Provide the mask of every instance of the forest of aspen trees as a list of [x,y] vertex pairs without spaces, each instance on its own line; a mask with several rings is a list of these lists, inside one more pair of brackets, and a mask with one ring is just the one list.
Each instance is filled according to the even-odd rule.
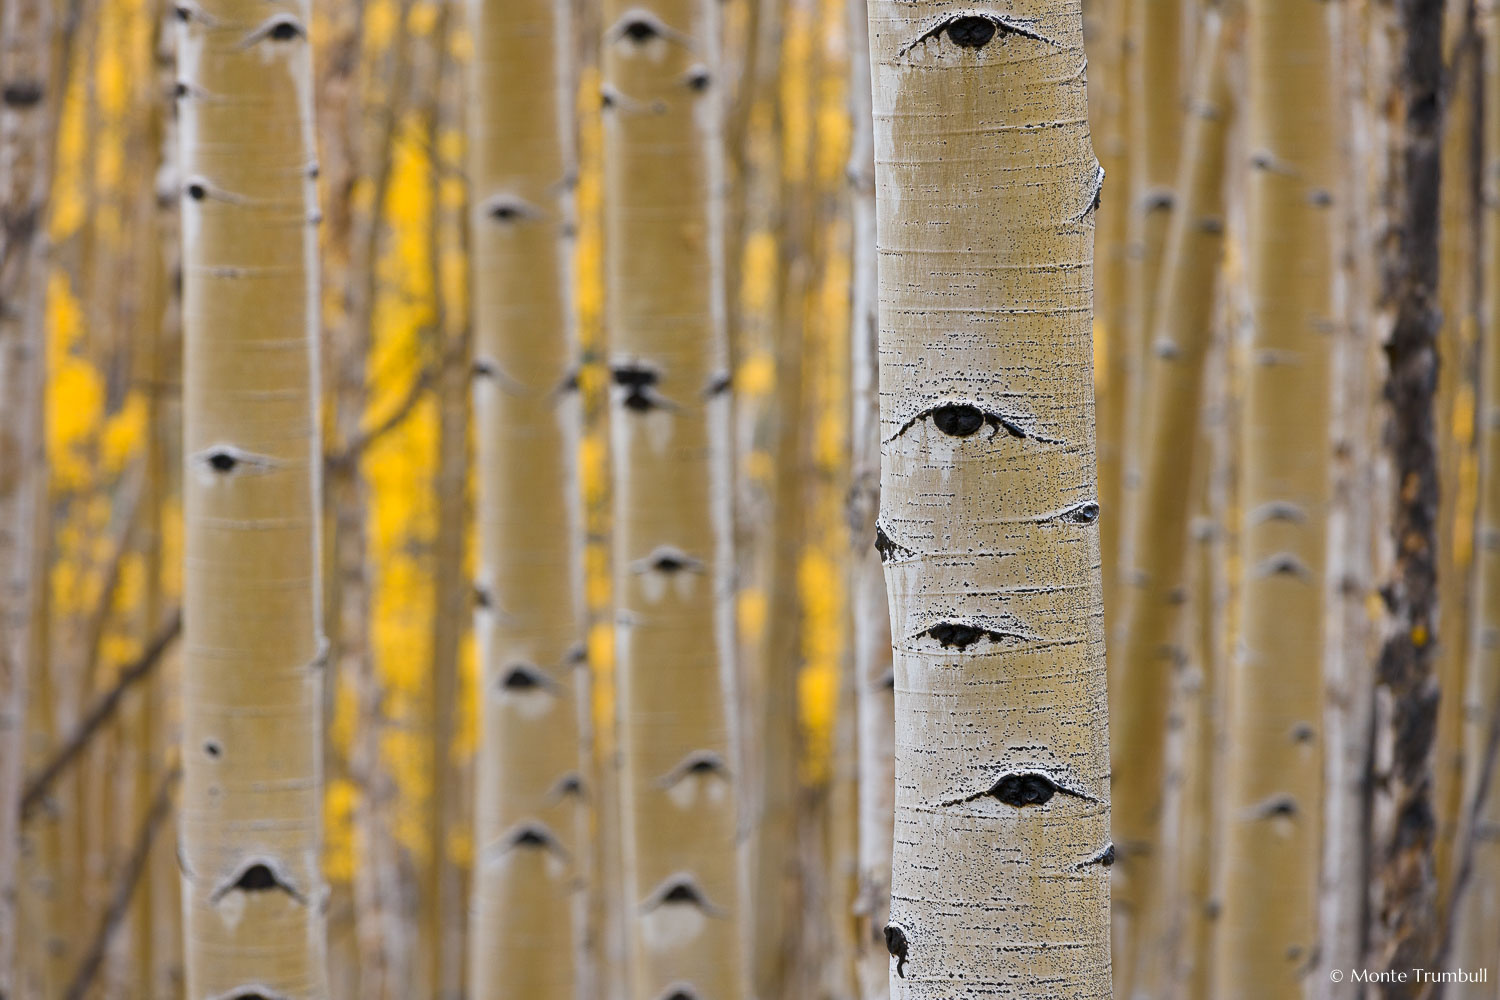
[[0,1000],[1500,1000],[1500,176],[1500,0],[0,0]]

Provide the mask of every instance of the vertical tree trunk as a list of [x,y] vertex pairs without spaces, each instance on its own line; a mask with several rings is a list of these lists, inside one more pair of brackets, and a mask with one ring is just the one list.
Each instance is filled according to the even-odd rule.
[[1487,970],[1489,982],[1449,987],[1444,996],[1458,1000],[1489,1000],[1500,982],[1500,949],[1496,948],[1496,928],[1500,926],[1500,789],[1496,788],[1497,751],[1500,747],[1500,329],[1495,324],[1500,315],[1500,6],[1490,2],[1484,9],[1483,90],[1484,129],[1483,248],[1481,382],[1478,428],[1480,452],[1479,498],[1474,595],[1463,714],[1464,778],[1461,815],[1447,937],[1451,944],[1445,969],[1471,971]]
[[1158,841],[1163,835],[1167,726],[1175,670],[1191,660],[1187,594],[1190,577],[1187,556],[1192,531],[1194,464],[1207,461],[1199,442],[1205,366],[1211,343],[1215,294],[1224,237],[1224,186],[1227,133],[1233,102],[1229,64],[1234,34],[1213,10],[1206,14],[1199,47],[1200,57],[1175,186],[1181,200],[1170,218],[1144,371],[1147,386],[1137,437],[1139,483],[1130,502],[1119,593],[1125,602],[1120,656],[1122,685],[1114,689],[1114,830],[1120,855],[1117,870],[1137,887],[1136,910],[1125,915],[1133,930],[1125,940],[1138,953],[1122,966],[1135,970],[1136,980],[1128,986],[1145,996],[1161,996],[1167,988],[1176,933],[1171,920],[1170,862],[1157,857]]
[[610,358],[616,410],[612,418],[618,663],[624,764],[624,850],[635,995],[734,1000],[743,994],[742,919],[736,849],[737,761],[732,710],[733,651],[730,403],[723,283],[721,90],[717,0],[606,0],[603,17],[608,300],[612,311]]
[[858,765],[858,825],[857,970],[861,1000],[882,1000],[889,995],[889,960],[882,935],[889,916],[894,780],[892,757],[894,717],[889,620],[884,575],[874,541],[879,504],[880,451],[875,167],[867,0],[850,0],[850,87],[854,132],[848,171],[852,200],[851,425],[852,447],[850,505],[851,550],[850,596]]
[[[1402,0],[1395,8],[1401,43],[1395,87],[1399,127],[1392,144],[1394,229],[1384,264],[1383,302],[1391,325],[1385,344],[1388,367],[1384,394],[1390,406],[1388,441],[1396,493],[1391,538],[1396,558],[1391,578],[1383,589],[1390,618],[1375,670],[1376,694],[1373,857],[1375,868],[1371,966],[1385,969],[1414,969],[1429,964],[1436,941],[1434,746],[1440,695],[1437,672],[1439,460],[1435,407],[1439,374],[1438,338],[1441,319],[1438,303],[1440,184],[1442,173],[1443,0]],[[1426,986],[1411,982],[1387,986],[1384,996],[1426,996]]]
[[38,594],[45,577],[39,564],[38,520],[46,482],[44,439],[46,232],[52,158],[54,93],[52,11],[51,0],[7,0],[0,15],[0,411],[6,415],[0,426],[0,996],[13,996],[17,929],[19,808],[27,726],[27,680],[32,658]]
[[886,930],[893,996],[909,1000],[990,996],[1083,998],[1109,994],[1109,765],[1094,452],[1090,330],[1093,218],[1103,178],[1088,140],[1080,5],[1072,0],[1034,0],[1003,11],[940,1],[870,3],[879,258],[881,415],[881,510],[876,539],[885,566],[894,645],[896,809],[891,917]]
[[470,944],[471,990],[480,997],[575,997],[578,991],[586,897],[578,889],[587,829],[579,721],[587,706],[582,550],[583,530],[577,463],[582,413],[576,378],[578,331],[571,301],[576,149],[572,130],[574,39],[569,3],[553,0],[489,0],[469,8],[474,49],[469,130],[475,335],[473,364],[479,479],[476,515],[480,535],[476,626],[481,662],[481,743],[476,774],[474,909]]
[[1248,9],[1249,92],[1248,268],[1251,326],[1244,412],[1241,646],[1230,684],[1225,800],[1224,906],[1217,937],[1215,996],[1224,998],[1301,995],[1315,957],[1323,804],[1323,691],[1325,538],[1330,489],[1329,463],[1330,371],[1336,213],[1332,210],[1339,180],[1333,49],[1328,8],[1289,0],[1249,0]]
[[321,794],[320,694],[327,650],[321,632],[318,519],[322,459],[317,430],[317,318],[316,207],[308,4],[273,11],[250,0],[206,0],[177,7],[183,180],[185,481],[184,788],[180,839],[189,997],[264,995],[313,1000],[326,995],[323,931],[324,888],[319,869]]

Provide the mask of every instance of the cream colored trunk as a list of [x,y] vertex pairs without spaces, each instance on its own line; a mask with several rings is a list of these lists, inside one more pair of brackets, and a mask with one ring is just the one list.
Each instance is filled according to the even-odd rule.
[[613,396],[612,441],[617,649],[624,779],[623,842],[632,982],[637,1000],[738,1000],[745,975],[736,837],[738,761],[733,720],[734,656],[729,375],[723,285],[723,155],[718,0],[606,0],[602,22],[607,280]]
[[874,103],[880,315],[881,509],[876,541],[885,564],[895,654],[895,826],[891,915],[886,933],[893,997],[914,1000],[996,997],[1101,997],[1109,994],[1109,769],[1091,374],[1092,237],[1102,175],[1092,153],[1087,122],[1080,5],[1072,0],[1035,0],[1002,9],[938,1],[871,0],[869,14]]
[[301,1000],[325,997],[323,918],[325,890],[319,868],[321,793],[320,695],[325,656],[320,604],[318,497],[322,459],[317,432],[317,290],[315,178],[308,4],[251,0],[204,0],[177,6],[183,201],[185,502],[184,773],[180,840],[187,964],[187,995],[192,1000],[258,994]]
[[475,998],[571,1000],[578,992],[585,897],[581,890],[587,799],[578,724],[586,706],[585,617],[581,550],[583,531],[577,462],[582,413],[575,378],[579,332],[571,304],[576,152],[572,131],[574,38],[568,4],[554,0],[476,0],[469,5],[469,29],[474,43],[469,126],[475,334],[473,376],[479,479],[476,515],[479,532],[476,626],[481,662],[481,741],[476,774],[474,909],[470,938],[471,989]]
[[1224,182],[1227,133],[1233,102],[1229,63],[1233,32],[1223,28],[1218,12],[1206,14],[1199,49],[1201,54],[1176,182],[1180,201],[1170,220],[1144,371],[1146,389],[1136,439],[1138,484],[1130,501],[1119,592],[1125,603],[1117,685],[1111,688],[1115,802],[1113,820],[1120,856],[1114,878],[1133,890],[1127,900],[1117,900],[1118,922],[1135,954],[1125,965],[1136,971],[1135,982],[1116,982],[1117,990],[1159,997],[1166,986],[1175,932],[1171,926],[1166,874],[1172,866],[1158,864],[1158,842],[1163,834],[1164,765],[1174,669],[1192,658],[1181,642],[1186,638],[1188,567],[1195,462],[1205,461],[1198,443],[1206,359],[1210,346],[1215,295],[1224,235]]
[[1217,931],[1215,997],[1299,996],[1318,987],[1306,973],[1315,960],[1323,801],[1323,613],[1326,522],[1329,500],[1330,357],[1334,314],[1334,198],[1339,192],[1333,51],[1328,8],[1287,0],[1252,0],[1248,5],[1249,90],[1248,277],[1252,325],[1244,408],[1242,575],[1243,633],[1230,684],[1227,742],[1223,911]]
[[878,306],[875,186],[870,64],[868,55],[867,0],[850,0],[850,87],[854,130],[850,162],[853,294],[850,337],[852,447],[850,504],[851,542],[850,597],[854,633],[852,637],[854,708],[857,719],[858,791],[858,895],[856,899],[856,969],[861,1000],[882,1000],[889,995],[888,957],[882,936],[889,914],[894,780],[892,755],[894,715],[888,606],[883,570],[873,541],[879,502],[879,465]]

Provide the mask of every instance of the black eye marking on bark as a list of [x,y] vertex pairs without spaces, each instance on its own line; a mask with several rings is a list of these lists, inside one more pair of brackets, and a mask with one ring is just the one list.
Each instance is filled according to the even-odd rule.
[[1047,774],[1033,770],[1005,773],[989,787],[961,798],[942,802],[943,806],[959,805],[987,797],[993,798],[1002,803],[1017,808],[1044,805],[1059,793],[1088,801],[1095,801],[1092,797],[1080,791],[1060,784]]
[[1065,508],[1057,514],[1056,520],[1068,523],[1085,525],[1096,523],[1099,517],[1100,511],[1099,503],[1092,501],[1085,501]]
[[695,994],[687,989],[681,988],[675,988],[668,994],[664,996],[663,1000],[698,1000]]
[[888,924],[884,929],[884,938],[889,954],[897,960],[897,966],[896,970],[899,977],[904,979],[904,965],[908,957],[909,945],[905,932],[895,924]]
[[1316,189],[1308,194],[1308,202],[1315,207],[1328,207],[1332,206],[1334,200],[1331,192],[1325,189]]
[[198,201],[204,200],[207,196],[208,191],[206,185],[200,181],[192,181],[187,184],[185,188],[186,194],[192,199]]
[[626,408],[639,413],[645,413],[655,409],[668,407],[672,405],[655,391],[660,379],[659,371],[642,365],[626,364],[617,366],[612,369],[612,379],[615,385],[625,390],[622,401]]
[[1293,726],[1290,734],[1293,742],[1300,744],[1312,743],[1316,738],[1316,732],[1313,726],[1309,723],[1303,722]]
[[305,904],[306,900],[284,875],[277,872],[268,862],[256,861],[247,865],[231,880],[219,886],[210,897],[210,904],[216,904],[232,891],[239,891],[247,893],[282,891],[299,903]]
[[188,96],[191,91],[189,83],[178,81],[173,88],[174,97],[180,99]]
[[944,622],[935,625],[917,634],[918,638],[925,635],[937,640],[942,648],[955,648],[962,650],[984,639],[998,642],[1008,637],[1005,633],[960,623],[951,623]]
[[514,849],[542,849],[563,853],[555,836],[544,826],[539,823],[528,823],[520,826],[509,834],[501,849],[502,853]]
[[1269,557],[1261,562],[1255,569],[1256,577],[1279,576],[1292,576],[1305,581],[1311,581],[1311,574],[1301,560],[1294,553],[1280,553]]
[[274,463],[271,459],[253,454],[226,444],[213,446],[198,453],[193,457],[193,461],[216,477],[226,477],[242,474],[268,471]]
[[898,52],[898,57],[905,55],[917,46],[929,40],[946,35],[947,39],[959,48],[980,49],[987,45],[997,36],[1016,36],[1052,44],[1056,43],[1031,29],[1026,23],[985,11],[970,11],[951,14],[938,21],[934,26]]
[[1268,800],[1256,808],[1255,813],[1257,818],[1265,819],[1277,817],[1292,817],[1296,815],[1298,810],[1295,800],[1288,796],[1280,796]]
[[509,224],[538,219],[543,215],[538,209],[521,199],[508,195],[496,195],[483,202],[483,210],[486,217],[498,223]]
[[280,14],[271,19],[246,38],[241,46],[249,47],[267,39],[276,42],[287,42],[306,38],[306,30],[298,19],[289,14]]
[[575,772],[569,772],[561,777],[554,785],[547,796],[554,801],[569,797],[584,798],[584,783],[580,775]]
[[712,398],[728,392],[732,387],[732,374],[726,372],[715,376],[705,391],[705,396]]
[[1153,190],[1145,195],[1142,204],[1143,209],[1147,214],[1169,210],[1174,206],[1175,198],[1171,191],[1163,190]]
[[656,889],[641,905],[641,912],[648,913],[666,906],[690,906],[695,907],[707,915],[718,916],[724,913],[721,909],[710,903],[702,889],[690,875],[680,874],[671,877]]
[[692,90],[700,93],[707,90],[711,82],[711,75],[705,66],[694,66],[685,77],[686,85]]
[[565,377],[558,387],[557,391],[560,395],[579,391],[580,387],[580,375],[578,369],[572,369]]
[[239,460],[232,454],[225,451],[214,451],[207,458],[208,465],[217,472],[225,473],[233,471]]
[[490,593],[488,589],[477,584],[473,589],[473,600],[476,607],[482,609],[489,609],[492,605],[492,601]]
[[274,995],[260,991],[259,986],[247,992],[243,992],[235,993],[227,998],[227,1000],[286,1000],[286,998],[280,995]]
[[210,758],[217,758],[221,756],[222,752],[222,748],[220,744],[213,740],[207,740],[203,746],[204,751]]
[[657,37],[659,33],[656,26],[647,19],[641,18],[626,22],[620,29],[621,36],[627,38],[638,45]]
[[1224,222],[1221,218],[1214,216],[1206,216],[1200,218],[1196,224],[1198,231],[1208,235],[1222,235],[1225,230]]
[[1074,869],[1079,870],[1096,864],[1106,868],[1111,867],[1115,860],[1115,846],[1111,842],[1100,851],[1076,865]]
[[656,549],[645,559],[632,564],[632,570],[637,573],[649,572],[653,571],[671,575],[681,572],[703,572],[704,566],[700,561],[673,547],[664,546]]
[[472,364],[471,371],[471,375],[476,378],[492,378],[497,374],[497,370],[493,363],[484,359],[476,359]]
[[601,89],[600,97],[601,103],[601,108],[608,109],[615,107],[616,102],[614,92],[609,88],[605,87]]
[[996,432],[1002,429],[1014,438],[1024,439],[1030,436],[1020,425],[993,411],[984,410],[970,403],[943,403],[921,411],[904,423],[896,432],[886,439],[887,442],[895,440],[922,420],[931,418],[938,430],[947,435],[960,438],[973,436],[987,425]]
[[5,105],[16,108],[27,108],[32,107],[40,103],[44,95],[44,87],[39,81],[31,80],[20,80],[7,83],[3,89],[3,101]]
[[657,779],[657,785],[664,789],[670,789],[689,776],[703,777],[713,775],[728,780],[729,772],[722,757],[716,753],[704,750],[691,753],[664,775]]
[[895,685],[895,677],[893,671],[886,671],[880,678],[877,683],[877,688],[890,691],[894,691]]
[[1258,524],[1274,521],[1284,521],[1292,523],[1301,523],[1307,519],[1305,513],[1299,505],[1288,501],[1271,501],[1255,507],[1250,513],[1249,517],[1252,524]]
[[877,522],[874,546],[883,564],[905,557],[915,555],[914,551],[892,540],[881,524]]
[[195,12],[193,8],[186,4],[179,4],[174,7],[174,12],[176,19],[180,22],[185,23],[193,19]]
[[528,664],[513,664],[506,672],[501,681],[501,688],[508,691],[552,690],[553,682],[536,668]]

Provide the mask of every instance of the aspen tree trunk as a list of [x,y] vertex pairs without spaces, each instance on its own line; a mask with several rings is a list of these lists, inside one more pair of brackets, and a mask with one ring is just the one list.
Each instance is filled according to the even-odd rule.
[[1157,889],[1164,881],[1155,877],[1157,840],[1161,835],[1167,722],[1174,668],[1189,656],[1179,641],[1184,635],[1193,474],[1206,358],[1210,343],[1216,279],[1224,239],[1223,194],[1226,134],[1232,101],[1227,63],[1230,40],[1216,11],[1206,15],[1198,70],[1175,187],[1184,199],[1170,219],[1145,376],[1150,386],[1137,432],[1139,485],[1129,505],[1120,594],[1124,600],[1121,688],[1115,688],[1115,791],[1114,827],[1120,856],[1115,878],[1138,887],[1136,909],[1122,916],[1135,931],[1125,939],[1138,953],[1120,967],[1133,969],[1157,959],[1138,988],[1146,995],[1160,995],[1168,968],[1161,960],[1173,934],[1165,922],[1168,899]]
[[1206,460],[1199,445],[1205,365],[1211,344],[1213,312],[1224,234],[1224,185],[1227,132],[1233,102],[1229,65],[1234,32],[1224,27],[1216,10],[1205,14],[1195,81],[1175,188],[1182,199],[1170,219],[1145,376],[1150,386],[1138,432],[1140,482],[1129,507],[1121,592],[1126,604],[1121,646],[1123,689],[1114,688],[1114,831],[1120,856],[1115,872],[1137,888],[1138,909],[1123,915],[1133,931],[1124,938],[1138,953],[1120,966],[1137,970],[1137,982],[1115,985],[1149,997],[1161,996],[1168,985],[1174,940],[1171,893],[1165,891],[1172,861],[1156,857],[1162,830],[1168,712],[1176,667],[1190,661],[1187,592],[1195,464]]
[[1287,0],[1249,0],[1248,13],[1249,90],[1248,269],[1251,327],[1244,407],[1241,561],[1243,625],[1238,660],[1232,673],[1227,737],[1224,905],[1217,932],[1215,997],[1298,996],[1319,986],[1305,979],[1315,961],[1322,826],[1324,591],[1326,523],[1330,492],[1328,440],[1335,225],[1334,199],[1339,178],[1333,47],[1328,8]]
[[476,998],[579,998],[585,898],[578,886],[587,831],[579,721],[587,706],[582,548],[583,528],[577,465],[582,413],[576,378],[578,331],[571,298],[576,152],[572,129],[574,40],[569,4],[555,0],[476,0],[468,9],[473,42],[469,152],[475,332],[473,376],[479,472],[476,515],[480,537],[476,623],[481,663],[481,742],[476,772],[475,847],[470,987]]
[[1479,101],[1481,48],[1473,19],[1475,0],[1446,0],[1442,36],[1444,66],[1441,177],[1438,199],[1438,354],[1441,360],[1434,410],[1440,490],[1436,535],[1439,641],[1435,648],[1436,672],[1441,693],[1433,760],[1433,802],[1437,825],[1433,859],[1439,905],[1445,904],[1452,886],[1454,846],[1459,824],[1464,777],[1463,691],[1469,653],[1476,478],[1474,353],[1479,304],[1480,213],[1478,205]]
[[317,431],[318,298],[315,176],[308,4],[207,0],[177,7],[183,180],[185,496],[184,773],[180,846],[189,998],[262,995],[311,1000],[327,995],[323,932],[325,891],[319,868],[321,800],[321,691],[326,652],[321,630],[318,519],[322,458]]
[[1463,715],[1464,788],[1447,938],[1450,943],[1447,970],[1488,971],[1488,982],[1450,986],[1444,995],[1453,1000],[1493,1000],[1500,978],[1500,804],[1495,774],[1500,738],[1500,332],[1495,325],[1500,313],[1500,7],[1491,0],[1483,8],[1483,138],[1484,148],[1482,313],[1481,384],[1478,435],[1480,449],[1479,500],[1473,603]]
[[[1185,4],[1179,0],[1130,0],[1128,83],[1129,178],[1127,231],[1128,245],[1123,290],[1128,299],[1121,336],[1108,342],[1121,351],[1111,370],[1119,379],[1105,399],[1112,404],[1105,423],[1120,422],[1109,434],[1115,451],[1106,467],[1114,508],[1105,508],[1103,569],[1109,576],[1110,596],[1120,609],[1105,609],[1112,627],[1111,642],[1130,638],[1119,633],[1134,602],[1128,592],[1134,508],[1148,501],[1139,496],[1148,437],[1141,414],[1147,412],[1149,368],[1160,277],[1176,197],[1184,97],[1182,38]],[[1113,874],[1115,994],[1130,996],[1145,914],[1149,871],[1130,863],[1131,856],[1145,857],[1152,848],[1151,818],[1158,815],[1163,777],[1160,753],[1138,762],[1131,756],[1143,742],[1160,740],[1160,729],[1137,734],[1137,720],[1160,716],[1166,699],[1152,677],[1139,677],[1141,658],[1128,654],[1115,662],[1110,711],[1115,723],[1114,757],[1119,806],[1115,828],[1123,861]],[[1117,533],[1110,518],[1125,526]]]
[[1109,994],[1109,763],[1094,453],[1090,331],[1093,218],[1103,178],[1089,144],[1079,3],[1035,0],[1001,11],[938,0],[870,3],[879,260],[881,417],[881,509],[876,539],[885,567],[894,644],[896,817],[891,916],[886,931],[893,996],[909,1000],[985,997],[1101,997]]
[[1104,23],[1104,38],[1090,46],[1090,128],[1111,189],[1099,208],[1095,249],[1095,300],[1094,323],[1095,377],[1097,401],[1097,462],[1101,509],[1106,512],[1101,523],[1106,635],[1113,635],[1121,615],[1121,603],[1116,594],[1120,575],[1115,565],[1124,528],[1122,483],[1130,361],[1129,228],[1131,216],[1131,157],[1127,142],[1129,93],[1135,55],[1130,41],[1136,0],[1119,0],[1109,5]]
[[16,995],[16,954],[20,799],[27,730],[27,680],[31,666],[38,595],[44,575],[37,543],[40,508],[45,499],[44,406],[46,339],[44,316],[47,250],[47,208],[51,177],[54,96],[52,6],[49,0],[7,0],[0,15],[0,258],[0,412],[6,415],[0,422],[0,998]]
[[848,172],[851,190],[852,270],[851,348],[851,488],[850,492],[852,649],[857,723],[858,787],[858,877],[856,957],[861,1000],[884,1000],[889,994],[889,959],[882,936],[889,914],[894,799],[893,748],[894,711],[888,605],[880,557],[873,544],[879,505],[880,452],[875,168],[867,0],[850,0],[850,88],[854,128]]
[[624,856],[632,980],[639,1000],[736,1000],[744,994],[743,933],[736,846],[737,760],[732,705],[734,657],[730,405],[723,283],[722,160],[718,0],[607,0],[604,6],[603,94],[605,106],[607,297],[611,311],[610,361],[617,408],[612,416],[617,642],[624,770]]
[[[1437,892],[1434,853],[1438,831],[1434,797],[1434,743],[1439,707],[1438,658],[1435,644],[1438,609],[1439,456],[1436,417],[1440,315],[1438,308],[1440,185],[1442,173],[1443,0],[1403,0],[1395,10],[1401,41],[1394,92],[1399,124],[1392,142],[1394,225],[1384,265],[1383,303],[1391,325],[1385,344],[1388,367],[1384,391],[1391,408],[1388,441],[1396,494],[1391,528],[1395,562],[1384,592],[1390,617],[1375,671],[1376,695],[1373,846],[1372,967],[1404,971],[1428,965],[1435,949]],[[1388,985],[1382,994],[1389,997],[1425,996],[1426,987],[1418,983]]]

